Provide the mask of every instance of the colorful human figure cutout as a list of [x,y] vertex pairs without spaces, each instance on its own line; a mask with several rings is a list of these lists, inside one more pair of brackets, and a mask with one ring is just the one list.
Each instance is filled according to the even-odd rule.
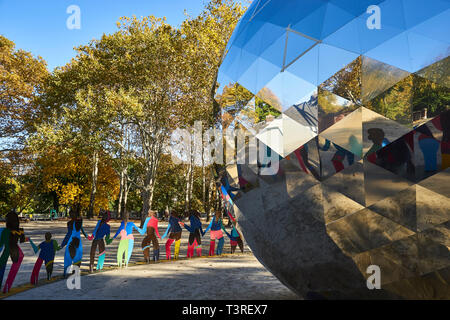
[[166,259],[171,261],[171,246],[175,241],[174,255],[174,259],[178,259],[180,247],[181,239],[182,229],[180,225],[184,225],[180,220],[178,212],[172,211],[171,216],[170,214],[168,226],[164,234],[161,239],[165,239],[169,234],[169,237],[165,245],[166,253]]
[[159,234],[158,225],[158,219],[155,212],[151,210],[149,210],[147,218],[144,222],[141,235],[147,234],[146,235],[143,240],[141,245],[143,252],[145,261],[150,264],[150,244],[154,245],[153,246],[153,261],[159,261],[159,251],[160,253],[158,238],[162,239]]
[[61,249],[57,243],[56,240],[52,240],[52,235],[50,232],[46,232],[45,237],[45,241],[41,242],[37,247],[30,238],[29,240],[33,249],[36,254],[39,250],[40,252],[38,258],[35,263],[31,276],[30,281],[31,284],[36,285],[38,282],[39,274],[42,264],[44,263],[46,269],[47,275],[47,280],[50,280],[52,275],[53,269],[54,259],[56,251]]
[[[222,229],[223,225],[222,220],[222,215],[221,211],[217,210],[213,218],[210,223],[205,230],[204,233],[205,235],[210,229],[210,241],[209,256],[213,256],[214,254],[219,255],[221,255],[223,250],[224,242]],[[215,243],[216,239],[218,240],[218,244],[216,252],[214,251],[215,249]]]
[[120,236],[119,246],[117,252],[117,265],[120,267],[124,266],[127,267],[131,257],[134,246],[134,242],[133,229],[135,229],[140,233],[142,233],[142,229],[138,228],[133,222],[128,221],[128,219],[124,219],[121,223],[119,228],[113,238],[113,241],[119,234]]
[[96,270],[102,270],[103,268],[106,255],[106,251],[105,240],[107,245],[113,241],[110,238],[110,226],[108,223],[110,220],[110,212],[106,211],[102,213],[101,219],[97,223],[92,235],[87,239],[92,240],[90,255],[90,272],[92,274],[94,267],[95,254],[98,246],[99,253]]
[[190,225],[184,224],[184,227],[189,231],[189,235],[187,255],[188,258],[192,258],[194,255],[194,251],[196,252],[198,257],[200,257],[202,249],[201,244],[201,238],[204,234],[202,229],[202,225],[199,212],[192,210],[189,215]]

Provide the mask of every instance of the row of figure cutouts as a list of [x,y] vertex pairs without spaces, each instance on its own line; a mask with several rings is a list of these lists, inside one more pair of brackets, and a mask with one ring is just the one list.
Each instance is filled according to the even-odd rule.
[[[190,225],[182,222],[177,212],[173,211],[170,216],[169,223],[164,235],[160,236],[158,230],[158,221],[154,211],[149,210],[148,216],[140,229],[131,221],[123,220],[115,235],[110,238],[110,212],[102,212],[101,218],[97,223],[91,236],[87,236],[83,228],[83,220],[76,211],[71,211],[71,219],[67,224],[67,233],[60,246],[53,238],[50,232],[45,232],[45,240],[36,246],[30,238],[25,236],[23,228],[19,228],[19,216],[14,212],[8,213],[6,217],[6,228],[0,229],[0,252],[3,251],[0,257],[0,288],[2,284],[8,258],[11,257],[12,264],[7,279],[3,288],[3,293],[9,292],[22,262],[24,255],[18,243],[29,242],[36,254],[39,250],[39,255],[32,272],[30,282],[36,285],[42,264],[46,266],[47,279],[50,280],[53,270],[53,264],[56,251],[66,247],[64,255],[64,278],[71,265],[81,266],[83,254],[83,247],[81,241],[81,233],[92,242],[90,253],[90,272],[94,271],[94,263],[97,247],[99,254],[96,269],[101,270],[104,264],[106,251],[106,245],[111,244],[116,237],[121,236],[117,252],[117,263],[118,267],[127,266],[132,254],[134,245],[133,228],[145,237],[142,242],[142,249],[146,263],[159,260],[159,246],[158,237],[162,240],[169,236],[165,244],[166,259],[171,261],[171,246],[175,242],[174,259],[178,259],[181,240],[182,227],[189,231],[187,258],[194,257],[194,251],[199,258],[202,254],[202,238],[210,230],[210,240],[209,255],[222,255],[224,244],[223,230],[230,240],[231,253],[234,253],[237,246],[244,252],[242,239],[235,227],[228,233],[223,225],[221,212],[217,211],[207,228],[203,231],[199,213],[192,211],[189,216]],[[153,244],[153,255],[150,259],[150,248]],[[218,240],[217,248],[215,248],[215,241]],[[236,222],[233,217],[229,215],[232,220]]]

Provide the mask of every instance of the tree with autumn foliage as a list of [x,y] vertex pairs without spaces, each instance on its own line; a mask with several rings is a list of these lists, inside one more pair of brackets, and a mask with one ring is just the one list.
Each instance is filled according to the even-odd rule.
[[[173,192],[164,193],[175,174],[166,158],[170,133],[177,128],[189,128],[196,121],[203,121],[206,128],[214,123],[214,100],[211,94],[215,89],[215,80],[229,37],[245,9],[231,0],[211,0],[197,18],[187,17],[179,28],[175,28],[162,19],[152,16],[140,18],[124,16],[118,23],[118,31],[78,47],[76,56],[65,66],[56,68],[49,76],[42,61],[44,71],[40,74],[39,63],[23,63],[36,71],[34,76],[24,79],[34,86],[34,91],[25,91],[19,95],[24,97],[16,108],[23,111],[14,113],[18,120],[14,132],[22,132],[29,151],[27,166],[30,177],[28,184],[41,192],[32,199],[47,199],[46,203],[53,202],[53,208],[62,205],[81,207],[90,218],[99,208],[114,204],[123,218],[127,216],[129,193],[134,204],[140,197],[142,218],[146,216],[154,201],[156,206],[167,202]],[[201,153],[202,164],[191,162],[183,166],[184,188],[176,190],[189,206],[192,200],[197,209],[199,203],[207,204],[213,179],[205,162],[206,155]],[[2,124],[11,121],[5,106],[17,100],[6,100],[2,94]],[[2,39],[8,49],[2,50],[15,54],[10,43]],[[15,95],[19,89],[10,89]]]

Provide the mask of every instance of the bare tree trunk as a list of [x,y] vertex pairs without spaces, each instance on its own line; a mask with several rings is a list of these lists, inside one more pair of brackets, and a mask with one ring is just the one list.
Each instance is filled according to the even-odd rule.
[[122,219],[123,219],[122,205],[124,189],[124,172],[125,171],[121,170],[120,175],[120,187],[118,204],[117,208],[118,212],[118,215],[116,215]]
[[127,202],[128,194],[131,185],[129,185],[127,179],[126,175],[125,174],[123,193],[123,198],[121,210],[124,218],[125,216],[128,221],[128,219]]
[[206,176],[204,164],[204,157],[202,152],[202,199],[203,209],[206,213],[207,208],[206,197]]
[[214,178],[210,176],[208,192],[208,197],[207,202],[206,213],[210,214],[209,213],[210,211],[214,202],[214,189],[215,183]]
[[192,165],[190,160],[189,163],[187,167],[186,178],[186,184],[185,203],[185,212],[188,212],[190,209],[190,191],[191,177]]
[[94,214],[95,197],[96,195],[97,187],[98,167],[99,158],[98,151],[96,150],[93,155],[93,159],[92,178],[92,186],[91,190],[90,201],[87,216],[87,218],[92,218]]
[[144,186],[141,191],[142,198],[143,202],[143,206],[141,214],[141,225],[144,221],[148,214],[148,211],[151,209],[153,197],[154,183],[154,173],[152,174],[148,173],[145,180]]

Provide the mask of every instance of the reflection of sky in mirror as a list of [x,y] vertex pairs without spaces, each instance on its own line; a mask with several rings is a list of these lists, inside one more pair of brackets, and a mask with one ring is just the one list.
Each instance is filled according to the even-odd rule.
[[[247,19],[252,19],[236,31],[235,44],[246,49],[236,53],[227,64],[232,64],[228,75],[248,84],[254,91],[258,91],[275,75],[276,67],[282,68],[284,59],[287,66],[310,47],[313,41],[289,31],[289,41],[286,47],[286,29],[289,25],[292,29],[314,38],[324,39],[324,43],[308,52],[288,68],[291,73],[306,81],[317,85],[326,80],[362,53],[372,58],[410,72],[414,72],[448,56],[449,50],[448,30],[450,30],[450,2],[439,0],[415,0],[401,1],[397,0],[375,1],[337,1],[321,2],[272,0],[272,1],[254,1],[247,15]],[[381,11],[381,29],[369,29],[366,24],[372,13],[365,12],[369,5],[378,5]],[[284,94],[286,102],[291,100],[288,94]],[[259,58],[264,60],[256,62]]]
[[266,87],[272,91],[278,98],[282,105],[283,111],[287,110],[291,106],[302,101],[302,99],[312,91],[315,90],[315,85],[295,76],[289,72],[287,71],[281,73],[270,82]]

